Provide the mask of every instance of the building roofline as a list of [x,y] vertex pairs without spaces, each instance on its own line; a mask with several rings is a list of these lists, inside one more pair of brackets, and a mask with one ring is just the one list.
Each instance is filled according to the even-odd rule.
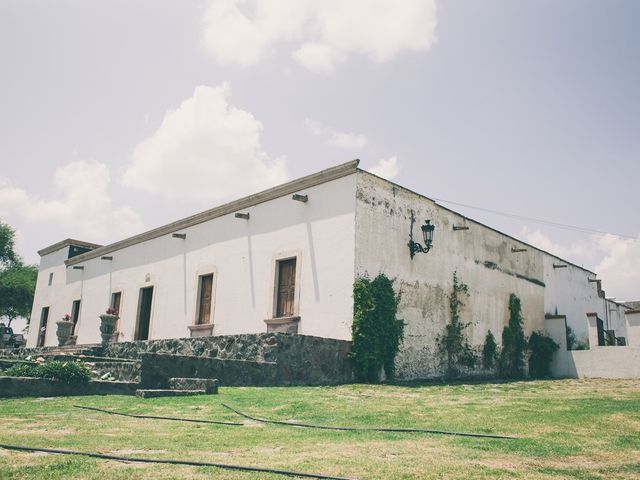
[[88,248],[95,249],[102,247],[102,245],[92,243],[69,238],[66,239],[49,246],[42,249],[37,252],[41,257],[71,245],[76,246]]
[[435,200],[398,184],[362,169],[358,168],[358,172],[362,172],[377,178],[408,192],[416,195],[432,202],[441,208],[462,217],[464,220],[469,221],[493,231],[538,251],[544,253],[572,266],[594,275],[597,276],[596,273],[581,266],[577,265],[558,256],[517,238],[496,229],[483,223],[466,216],[454,210],[439,203]]
[[351,161],[308,175],[251,195],[230,202],[165,225],[93,250],[64,261],[67,266],[76,264],[146,241],[165,235],[247,208],[293,193],[356,173],[359,159]]

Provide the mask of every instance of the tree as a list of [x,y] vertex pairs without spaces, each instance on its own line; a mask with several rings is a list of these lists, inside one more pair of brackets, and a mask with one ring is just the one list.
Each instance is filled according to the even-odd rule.
[[0,268],[4,269],[12,263],[19,259],[18,258],[14,251],[14,241],[15,231],[10,226],[0,222]]
[[7,317],[9,325],[16,317],[23,317],[29,321],[34,294],[37,275],[37,267],[32,265],[25,265],[20,257],[14,252],[14,241],[15,231],[9,226],[0,221],[0,317]]
[[32,265],[25,265],[15,261],[12,265],[0,272],[0,316],[7,316],[10,325],[13,320],[18,317],[23,317],[28,320],[30,315],[33,302],[37,272],[37,268]]

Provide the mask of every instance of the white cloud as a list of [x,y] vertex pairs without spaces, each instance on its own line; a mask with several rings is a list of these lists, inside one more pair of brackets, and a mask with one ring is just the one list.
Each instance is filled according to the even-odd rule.
[[635,240],[624,239],[611,235],[600,236],[597,242],[600,249],[605,252],[605,256],[597,265],[595,269],[602,281],[603,287],[607,294],[616,296],[619,301],[640,300],[640,235]]
[[240,109],[227,102],[231,92],[229,84],[225,83],[218,87],[196,86],[193,96],[182,102],[178,108],[167,111],[161,124],[155,133],[135,147],[123,177],[123,185],[172,199],[191,200],[203,202],[212,202],[237,197],[267,188],[287,180],[284,158],[271,159],[263,150],[260,143],[262,124],[249,112]]
[[358,134],[338,131],[331,127],[323,126],[317,121],[307,118],[305,121],[305,126],[309,135],[320,137],[324,137],[325,142],[337,147],[348,150],[359,150],[365,147],[368,142],[367,137],[363,134]]
[[24,189],[14,186],[7,180],[0,179],[0,215],[10,223],[22,225],[21,236],[29,234],[29,225],[38,225],[39,230],[55,231],[59,240],[69,237],[78,237],[92,241],[108,240],[140,232],[144,226],[137,213],[129,207],[116,205],[109,193],[110,176],[108,167],[104,164],[93,160],[74,161],[56,169],[54,179],[55,194],[53,198],[47,199],[29,193]]
[[546,235],[539,230],[531,230],[524,226],[522,231],[525,241],[537,247],[554,255],[570,260],[574,263],[581,265],[592,265],[601,253],[596,242],[597,237],[588,237],[586,240],[572,243],[568,245],[563,245],[552,241],[550,237]]
[[362,149],[366,145],[368,140],[366,136],[361,134],[346,133],[340,132],[334,132],[331,138],[330,142],[334,145],[340,148],[352,150],[357,150]]
[[618,300],[633,300],[640,299],[640,235],[635,239],[627,239],[612,235],[604,235],[596,234],[589,236],[586,240],[573,243],[569,245],[563,245],[553,242],[549,237],[538,230],[534,231],[524,228],[523,235],[525,240],[535,246],[574,263],[582,265],[598,274],[598,278],[602,280],[602,286],[608,296],[616,296]]
[[353,54],[363,55],[375,62],[385,62],[404,51],[418,51],[427,50],[435,43],[436,7],[435,0],[257,0],[210,0],[203,17],[203,43],[206,50],[220,63],[247,66],[260,62],[277,44],[286,43],[293,46],[292,57],[302,66],[316,73],[330,73]]
[[375,165],[368,170],[369,172],[386,179],[390,180],[396,177],[399,172],[399,168],[396,155],[386,159],[382,159]]

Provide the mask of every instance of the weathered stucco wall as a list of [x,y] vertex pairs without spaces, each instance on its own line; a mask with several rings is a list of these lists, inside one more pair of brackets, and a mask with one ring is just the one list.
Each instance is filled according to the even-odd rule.
[[[107,253],[113,260],[102,260],[100,256],[82,261],[83,271],[64,266],[64,251],[46,255],[42,259],[33,311],[36,326],[42,306],[50,306],[46,346],[56,344],[55,322],[70,311],[73,300],[82,300],[77,332],[79,344],[100,342],[99,317],[108,307],[112,292],[121,291],[119,340],[134,340],[140,288],[154,286],[149,339],[188,337],[196,319],[199,275],[213,273],[213,335],[265,332],[267,327],[263,320],[273,318],[276,260],[297,256],[296,303],[300,318],[298,333],[350,340],[354,254],[355,173],[298,191],[309,196],[306,203],[292,200],[290,193],[240,210],[251,215],[248,220],[233,217],[233,212],[177,231],[186,234],[186,239],[173,238],[170,233]],[[28,346],[36,345],[37,332],[35,327],[29,337]],[[54,286],[46,286],[49,271],[54,271]]]
[[[436,337],[441,334],[450,318],[448,295],[451,291],[454,271],[469,288],[469,295],[462,313],[462,321],[472,323],[467,330],[469,341],[474,345],[482,345],[489,328],[500,343],[502,330],[509,317],[508,304],[510,292],[516,294],[521,300],[526,333],[544,328],[544,272],[541,252],[507,236],[442,207],[428,199],[363,171],[359,171],[356,192],[356,274],[374,276],[381,272],[395,279],[394,287],[401,296],[398,316],[405,321],[405,340],[397,360],[398,374],[405,379],[430,377],[441,373],[435,350]],[[422,243],[421,226],[427,218],[435,225],[433,248],[426,254],[419,253],[411,260],[407,244],[409,240],[411,210],[415,211],[414,240]],[[454,226],[468,226],[468,230],[452,230]],[[511,248],[528,250],[514,253]]]

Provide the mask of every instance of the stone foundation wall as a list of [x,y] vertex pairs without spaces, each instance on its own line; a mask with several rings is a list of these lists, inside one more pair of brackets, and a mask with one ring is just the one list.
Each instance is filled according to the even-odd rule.
[[47,397],[75,395],[132,395],[134,394],[138,384],[130,382],[106,382],[94,380],[82,385],[70,385],[54,380],[38,378],[14,377],[0,377],[0,397],[22,397],[26,396],[39,397]]
[[270,362],[258,362],[243,360],[235,360],[168,354],[144,353],[141,358],[142,366],[140,374],[140,384],[142,388],[170,388],[170,378],[195,378],[218,379],[222,386],[266,386],[279,385],[277,364]]
[[[271,372],[263,377],[256,376],[253,385],[316,385],[346,383],[353,381],[351,364],[348,355],[352,342],[318,337],[271,332],[267,333],[156,340],[132,342],[123,342],[111,344],[105,348],[103,355],[109,357],[145,359],[145,354],[178,355],[193,358],[197,357],[221,360],[237,360],[261,364],[266,363],[275,363],[277,372],[273,377]],[[225,375],[230,380],[226,381],[220,378],[222,385],[248,385],[248,383],[238,383]],[[188,376],[175,371],[173,377]],[[151,357],[147,357],[145,364],[149,362]],[[219,366],[219,361],[211,363]],[[171,366],[166,362],[167,369]]]
[[[348,341],[284,333],[270,332],[266,333],[113,343],[104,347],[93,345],[80,345],[73,348],[44,347],[25,349],[8,349],[0,351],[0,357],[16,359],[30,356],[34,359],[41,356],[51,359],[64,359],[70,356],[83,355],[82,360],[88,363],[97,377],[109,371],[114,379],[134,380],[138,378],[138,369],[142,360],[142,370],[146,370],[148,378],[158,377],[165,383],[169,378],[201,376],[207,378],[219,378],[221,385],[323,385],[353,382],[351,363],[348,356],[352,343]],[[131,365],[120,365],[112,362],[128,360]],[[154,382],[147,381],[148,386]]]

